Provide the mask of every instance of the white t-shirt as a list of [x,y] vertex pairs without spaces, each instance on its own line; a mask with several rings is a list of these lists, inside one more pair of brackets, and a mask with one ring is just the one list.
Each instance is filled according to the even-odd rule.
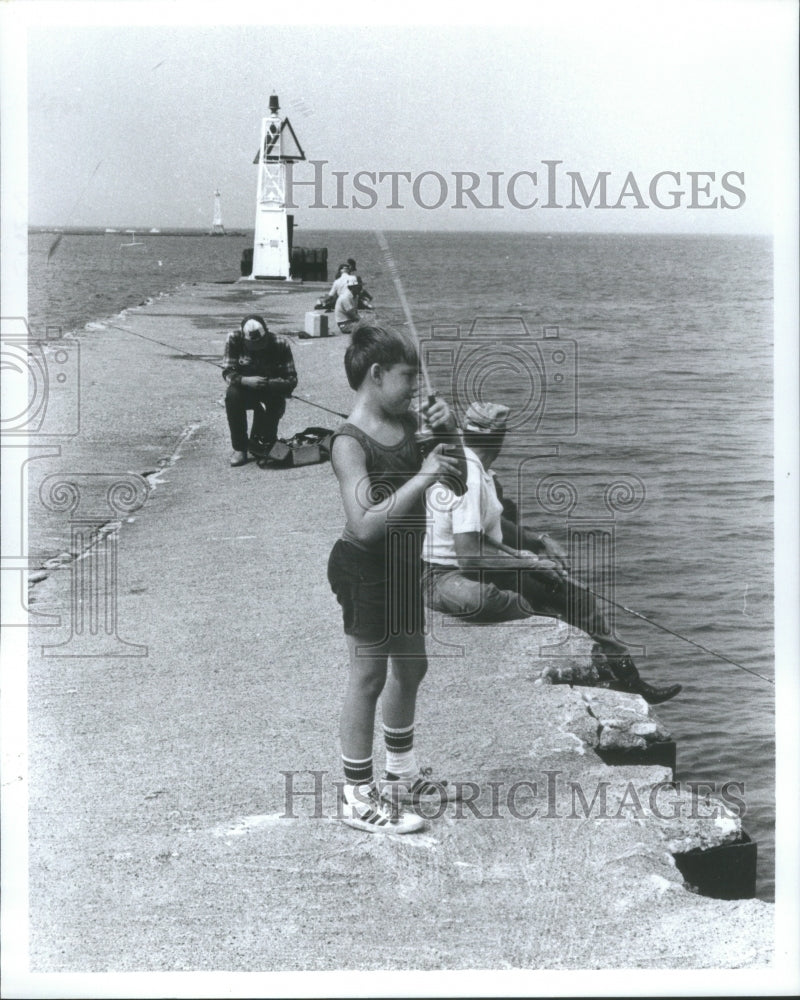
[[329,295],[341,295],[346,287],[351,277],[349,273],[345,271],[337,278],[333,282],[330,290]]
[[351,289],[346,287],[337,299],[334,310],[334,320],[337,324],[351,322],[358,318],[357,307],[356,301]]
[[477,456],[471,449],[464,447],[467,460],[467,490],[463,497],[458,497],[449,489],[438,482],[426,490],[426,505],[428,524],[423,550],[423,557],[427,562],[458,567],[454,538],[455,534],[474,532],[483,533],[493,541],[502,542],[502,532],[501,519],[503,508],[496,491],[493,473],[484,469]]

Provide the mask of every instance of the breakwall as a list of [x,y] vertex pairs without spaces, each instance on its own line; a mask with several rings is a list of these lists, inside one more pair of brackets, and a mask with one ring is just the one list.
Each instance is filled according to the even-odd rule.
[[[338,715],[347,663],[339,612],[325,578],[326,557],[343,521],[335,478],[327,464],[288,470],[231,469],[219,368],[225,331],[249,311],[264,314],[276,330],[296,335],[321,288],[240,283],[189,285],[80,334],[80,427],[59,449],[29,462],[30,548],[38,578],[31,585],[32,637],[29,671],[30,966],[36,972],[153,970],[512,969],[762,969],[772,962],[774,907],[757,900],[718,901],[689,890],[673,859],[674,850],[737,837],[731,817],[697,815],[669,789],[669,770],[659,765],[610,766],[597,754],[616,732],[651,743],[660,725],[639,698],[536,683],[563,626],[548,619],[478,628],[431,616],[430,669],[419,698],[417,747],[436,775],[461,784],[462,802],[431,812],[429,831],[416,837],[378,838],[337,823]],[[342,375],[343,337],[292,341],[303,397],[346,412],[351,398]],[[96,628],[76,629],[75,588],[83,585],[79,570],[111,546],[116,570],[83,604],[97,600]],[[56,477],[72,483],[104,532],[90,543],[75,531],[77,508],[43,503],[42,485]],[[310,424],[335,425],[338,418],[292,400],[280,430],[285,437]],[[135,484],[146,483],[141,505],[103,512],[110,480]],[[102,617],[111,599],[114,624]]]

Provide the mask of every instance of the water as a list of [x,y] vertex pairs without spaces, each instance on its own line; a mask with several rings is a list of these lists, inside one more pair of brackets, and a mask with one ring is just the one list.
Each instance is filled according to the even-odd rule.
[[63,328],[65,332],[80,329],[88,322],[115,314],[124,308],[137,305],[184,282],[230,280],[238,277],[241,251],[253,241],[245,237],[169,236],[137,232],[135,239],[144,246],[121,248],[132,237],[125,232],[99,235],[64,235],[48,261],[48,252],[56,238],[52,233],[31,234],[29,241],[29,321],[35,332],[49,325]]
[[[420,334],[440,326],[460,327],[460,340],[445,340],[458,366],[434,367],[438,389],[457,403],[464,391],[507,402],[519,413],[546,377],[539,353],[543,326],[557,326],[567,374],[560,397],[554,390],[510,442],[496,469],[533,521],[558,535],[565,513],[544,513],[536,500],[536,485],[549,474],[570,482],[579,495],[572,517],[614,534],[616,600],[768,677],[773,677],[772,564],[772,247],[761,237],[403,233],[387,235]],[[628,643],[642,648],[636,659],[647,678],[682,681],[684,694],[657,710],[678,741],[678,779],[715,782],[742,781],[748,810],[743,824],[759,845],[759,896],[771,900],[774,890],[774,687],[621,612],[615,628]],[[30,317],[33,324],[75,328],[191,280],[233,280],[248,239],[141,235],[147,246],[120,250],[124,235],[65,236],[48,265],[46,257],[54,236],[40,233],[30,238]],[[338,261],[354,255],[382,322],[403,323],[406,319],[372,233],[301,233],[304,246],[328,246],[331,279]],[[482,368],[466,365],[476,317],[514,317],[516,325],[481,350]],[[627,482],[633,494],[612,513],[603,501],[603,489],[615,480]],[[554,450],[559,454],[530,460],[534,449]],[[536,362],[520,366],[520,347]]]

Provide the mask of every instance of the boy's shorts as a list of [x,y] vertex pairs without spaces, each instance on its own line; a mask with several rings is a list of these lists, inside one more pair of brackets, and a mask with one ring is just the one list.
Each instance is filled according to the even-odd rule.
[[421,582],[422,565],[419,559],[387,563],[382,552],[376,557],[339,538],[332,548],[328,563],[328,581],[342,608],[345,633],[374,643],[389,642],[393,639],[424,634],[424,611]]

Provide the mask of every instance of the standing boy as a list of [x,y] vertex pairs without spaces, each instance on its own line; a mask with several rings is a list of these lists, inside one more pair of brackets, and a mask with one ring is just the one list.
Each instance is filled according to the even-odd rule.
[[[332,447],[332,464],[338,479],[346,518],[343,536],[335,543],[329,559],[328,580],[342,608],[350,659],[350,671],[341,719],[340,734],[345,779],[343,820],[350,826],[372,832],[409,833],[425,828],[423,819],[398,807],[399,802],[418,801],[429,793],[441,793],[441,786],[430,783],[417,765],[413,745],[416,692],[427,669],[423,632],[424,614],[420,581],[425,489],[443,476],[457,473],[459,464],[438,445],[423,461],[415,439],[417,420],[409,405],[416,393],[418,356],[415,342],[405,333],[364,325],[355,328],[345,355],[345,371],[357,398],[347,421],[337,430]],[[373,735],[376,706],[380,695],[386,749],[386,775],[381,793],[373,775]],[[455,429],[448,406],[439,400],[424,410],[427,421],[435,429]]]

